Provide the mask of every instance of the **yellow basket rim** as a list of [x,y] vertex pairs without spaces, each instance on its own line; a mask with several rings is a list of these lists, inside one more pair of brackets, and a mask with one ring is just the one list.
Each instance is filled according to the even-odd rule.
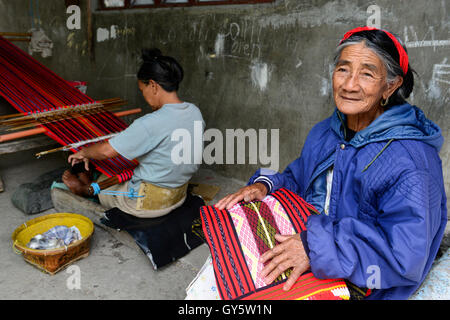
[[[94,229],[94,225],[92,221],[87,217],[80,214],[74,213],[53,213],[34,218],[27,221],[16,228],[11,237],[13,242],[13,246],[19,250],[23,252],[38,255],[43,255],[56,254],[67,251],[70,248],[77,246],[91,237],[93,233]],[[79,219],[84,221],[88,223],[91,229],[88,235],[82,239],[74,242],[69,245],[60,248],[52,249],[33,249],[23,246],[18,243],[16,238],[19,233],[28,227],[32,225],[48,219],[55,218],[59,218],[61,217],[70,217]]]

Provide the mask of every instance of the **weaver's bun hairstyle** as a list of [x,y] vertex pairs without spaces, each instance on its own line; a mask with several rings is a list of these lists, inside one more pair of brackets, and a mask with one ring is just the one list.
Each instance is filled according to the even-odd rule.
[[142,58],[143,62],[137,74],[138,80],[148,84],[149,81],[152,80],[159,84],[163,89],[169,92],[177,91],[180,83],[183,79],[184,74],[183,69],[179,63],[172,57],[162,55],[161,51],[156,48],[151,49],[142,49]]

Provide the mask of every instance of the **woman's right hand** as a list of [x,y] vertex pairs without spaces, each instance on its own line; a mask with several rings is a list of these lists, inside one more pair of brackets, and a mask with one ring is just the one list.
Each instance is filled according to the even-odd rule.
[[256,183],[242,188],[235,193],[228,195],[219,201],[215,206],[217,209],[221,210],[225,209],[229,209],[233,206],[240,201],[244,200],[245,202],[249,202],[255,200],[262,200],[267,194],[267,189],[264,184],[260,183]]
[[73,166],[78,163],[83,162],[84,162],[86,171],[89,171],[89,159],[84,155],[83,150],[83,149],[80,151],[70,155],[68,158],[68,162]]

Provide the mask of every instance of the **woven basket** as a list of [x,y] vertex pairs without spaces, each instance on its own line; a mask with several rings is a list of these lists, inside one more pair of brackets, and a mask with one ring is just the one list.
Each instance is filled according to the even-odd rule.
[[[40,269],[52,275],[56,273],[71,263],[89,255],[91,237],[94,230],[94,226],[91,220],[84,216],[79,214],[67,213],[56,213],[42,216],[28,221],[17,228],[12,235],[13,247],[17,252],[22,254],[25,260]],[[74,242],[67,246],[55,249],[42,250],[30,249],[26,245],[35,235],[43,233],[58,225],[63,225],[69,227],[76,226],[81,233],[82,239]]]

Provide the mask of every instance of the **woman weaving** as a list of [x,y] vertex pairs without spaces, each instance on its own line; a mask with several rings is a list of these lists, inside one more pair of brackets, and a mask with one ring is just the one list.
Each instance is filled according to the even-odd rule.
[[[315,207],[321,214],[309,216],[305,232],[291,236],[276,235],[277,244],[259,258],[265,265],[260,274],[269,285],[286,270],[292,267],[292,272],[282,289],[289,290],[298,277],[309,269],[319,279],[344,279],[361,288],[374,288],[368,299],[407,299],[424,280],[438,251],[447,220],[446,198],[439,152],[443,142],[440,128],[426,117],[420,109],[405,102],[413,90],[414,79],[406,50],[395,36],[386,31],[363,26],[347,32],[337,48],[332,79],[334,100],[336,108],[332,116],[314,126],[306,139],[300,157],[291,163],[284,172],[269,174],[259,169],[245,187],[216,203],[216,209],[229,209],[242,200],[246,202],[263,199],[270,193],[283,188],[293,191]],[[374,285],[369,281],[375,270],[379,271]]]
[[[108,191],[128,192],[132,189],[144,195],[150,202],[145,200],[141,202],[127,196],[99,194],[100,203],[108,209],[116,207],[127,213],[140,217],[156,217],[167,214],[182,204],[186,197],[187,183],[199,166],[192,161],[188,164],[174,164],[171,158],[171,152],[177,142],[171,141],[171,135],[174,130],[182,128],[188,130],[193,137],[195,120],[204,124],[200,110],[193,104],[181,101],[177,94],[178,87],[183,78],[183,69],[174,58],[162,55],[158,49],[144,50],[143,55],[144,61],[137,75],[139,88],[145,100],[154,111],[136,120],[126,129],[109,140],[82,149],[78,152],[69,156],[68,161],[73,165],[84,162],[87,171],[89,159],[102,160],[120,155],[130,160],[137,159],[139,162],[130,181],[110,187]],[[63,181],[73,193],[84,196],[88,196],[91,183],[89,176],[86,172],[76,175],[67,170],[63,175]],[[107,177],[102,175],[99,180]]]

